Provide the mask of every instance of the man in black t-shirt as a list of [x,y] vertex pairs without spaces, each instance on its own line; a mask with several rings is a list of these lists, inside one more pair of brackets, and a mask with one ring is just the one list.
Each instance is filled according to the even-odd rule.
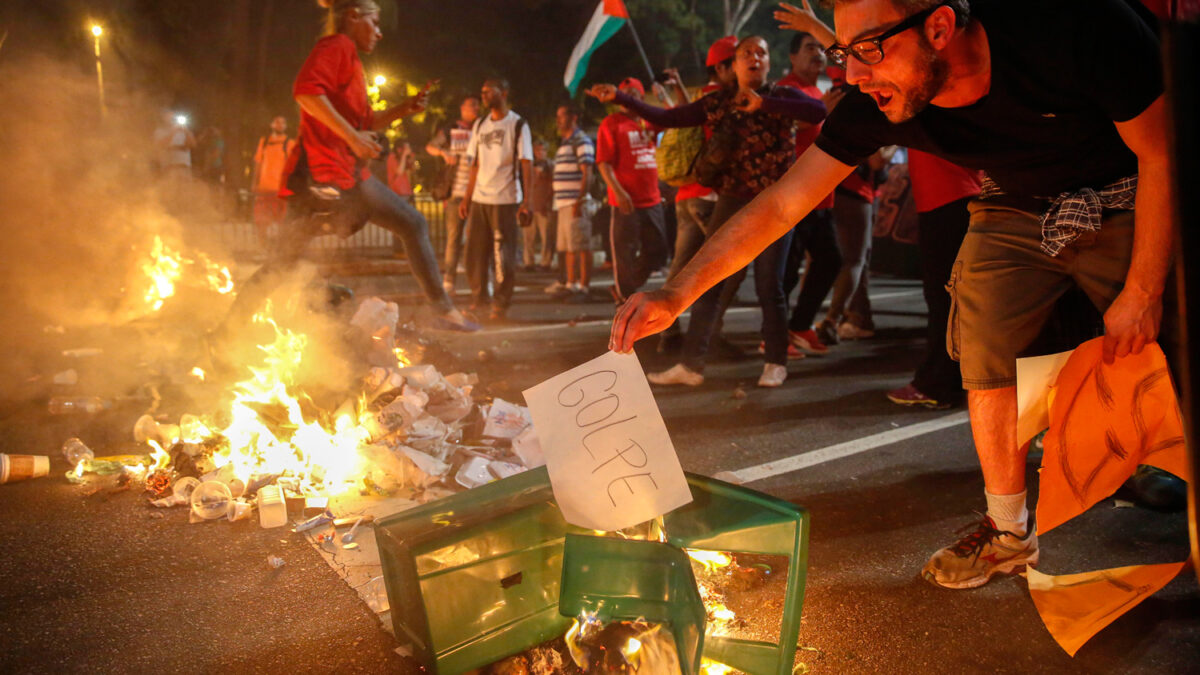
[[631,297],[614,320],[610,347],[627,352],[636,340],[663,329],[705,290],[744,265],[820,202],[854,167],[882,145],[916,148],[988,174],[983,194],[971,206],[971,224],[948,283],[954,304],[947,333],[948,349],[960,362],[989,507],[976,531],[934,554],[923,570],[925,579],[948,588],[969,588],[1038,561],[1038,546],[1025,503],[1025,447],[1017,446],[1015,358],[1038,334],[1059,296],[1076,284],[1104,312],[1106,361],[1137,352],[1157,337],[1174,230],[1158,38],[1135,9],[1122,0],[972,0],[871,0],[835,0],[836,43],[827,51],[832,61],[846,64],[848,83],[857,87],[832,111],[816,141],[784,177],[731,219],[664,289]]

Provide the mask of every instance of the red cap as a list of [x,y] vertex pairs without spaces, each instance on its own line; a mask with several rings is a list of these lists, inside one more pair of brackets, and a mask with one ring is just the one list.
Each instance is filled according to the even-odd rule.
[[623,89],[627,87],[631,87],[637,90],[640,96],[645,96],[645,91],[644,86],[639,79],[632,77],[628,77],[618,85],[618,89]]
[[708,51],[705,66],[711,67],[734,57],[738,41],[736,36],[730,35],[717,40],[710,47]]

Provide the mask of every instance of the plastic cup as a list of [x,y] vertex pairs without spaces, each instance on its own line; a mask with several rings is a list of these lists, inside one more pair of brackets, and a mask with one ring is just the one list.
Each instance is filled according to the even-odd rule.
[[192,493],[201,483],[196,477],[186,476],[177,479],[172,486],[172,492],[174,497],[179,500],[179,503],[189,503]]
[[49,456],[43,456],[8,454],[0,454],[0,484],[44,476],[49,473]]
[[192,493],[190,500],[192,512],[198,517],[205,520],[212,520],[227,517],[230,504],[233,500],[228,486],[218,481],[208,481],[200,484]]

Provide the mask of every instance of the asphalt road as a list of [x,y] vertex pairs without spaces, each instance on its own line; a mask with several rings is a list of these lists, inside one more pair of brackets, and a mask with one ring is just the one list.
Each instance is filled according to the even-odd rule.
[[[1023,578],[1002,578],[974,591],[946,591],[917,579],[923,561],[985,507],[968,425],[959,411],[907,411],[888,402],[882,392],[907,382],[919,353],[924,308],[917,283],[883,278],[872,285],[879,334],[873,339],[839,345],[830,355],[792,362],[787,383],[777,390],[758,390],[757,313],[735,307],[726,320],[726,335],[746,354],[715,359],[701,388],[655,391],[684,469],[705,474],[740,470],[940,419],[939,430],[867,448],[858,454],[775,475],[760,471],[749,486],[803,505],[812,513],[808,584],[800,636],[801,660],[815,673],[957,673],[961,672],[1200,673],[1200,592],[1190,571],[1131,611],[1070,658],[1053,642],[1034,609]],[[409,665],[393,652],[397,644],[356,596],[298,535],[259,528],[255,522],[188,524],[182,510],[156,513],[133,491],[91,493],[62,479],[65,464],[57,458],[50,477],[0,487],[0,670],[8,672],[265,672],[404,671]],[[604,351],[611,303],[564,304],[552,301],[539,289],[549,278],[525,276],[509,321],[472,336],[438,336],[456,364],[479,372],[485,393],[520,401],[519,391]],[[1114,507],[1110,499],[1043,538],[1041,572],[1064,573],[1143,563],[1178,562],[1187,556],[1186,516]],[[0,416],[0,451],[50,453],[69,435],[83,435],[102,452],[119,452],[140,404],[132,401],[91,419],[46,416],[42,389],[28,379],[53,367],[38,326],[23,328],[27,350],[10,353],[4,373],[10,384]],[[360,291],[408,299],[407,280],[358,277],[344,280]],[[647,370],[671,365],[648,344],[638,350]],[[287,560],[281,569],[267,566],[268,554]],[[1034,481],[1037,457],[1030,457],[1029,476]]]

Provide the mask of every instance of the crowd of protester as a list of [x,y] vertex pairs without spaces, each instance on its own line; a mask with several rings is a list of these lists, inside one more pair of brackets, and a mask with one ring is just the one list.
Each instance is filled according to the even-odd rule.
[[[395,233],[407,252],[413,273],[444,328],[468,330],[507,319],[519,274],[558,273],[546,292],[571,302],[611,302],[618,307],[610,347],[625,352],[638,339],[660,332],[658,350],[677,358],[674,367],[647,375],[658,386],[699,386],[709,352],[721,339],[723,316],[750,270],[761,314],[762,387],[782,386],[789,360],[824,355],[842,341],[870,339],[876,331],[869,294],[875,204],[888,172],[904,157],[915,203],[922,288],[929,311],[924,354],[909,384],[886,394],[897,405],[943,408],[969,403],[986,485],[987,515],[974,533],[932,556],[923,575],[937,585],[962,589],[1037,560],[1037,542],[1025,507],[1023,448],[1013,450],[1015,354],[1036,337],[1066,286],[1077,282],[1106,315],[1110,356],[1139,350],[1157,335],[1157,299],[1163,288],[1164,213],[1150,213],[1160,229],[1135,238],[1131,212],[1138,168],[1158,170],[1162,85],[1152,32],[1122,0],[1102,0],[1086,21],[1098,39],[1081,37],[1053,47],[1057,57],[1123,44],[1127,57],[1095,56],[1128,79],[1101,78],[1099,66],[1081,67],[1072,92],[1057,90],[1022,60],[1023,15],[1043,10],[955,0],[861,0],[836,4],[852,31],[838,38],[810,9],[784,5],[778,13],[790,60],[784,76],[773,80],[769,41],[762,36],[722,37],[706,52],[707,83],[689,89],[673,69],[651,83],[630,76],[616,84],[593,84],[586,93],[608,107],[593,132],[573,100],[555,109],[555,136],[543,139],[509,103],[510,83],[496,76],[458,102],[458,119],[437,130],[424,149],[442,168],[428,192],[445,205],[446,249],[435,256],[425,218],[413,208],[415,152],[405,141],[386,155],[386,183],[363,168],[384,151],[371,132],[425,108],[425,92],[379,113],[367,104],[358,52],[369,52],[379,38],[378,7],[370,0],[327,0],[330,26],[296,79],[294,94],[302,110],[298,148],[279,117],[257,146],[254,171],[255,219],[274,256],[242,289],[234,309],[244,314],[299,256],[318,222],[353,229],[369,220]],[[181,171],[195,138],[169,121],[161,135],[167,173]],[[267,232],[285,217],[280,193],[308,219],[291,234],[270,239]],[[603,251],[613,279],[607,294],[594,292],[596,256]],[[1096,210],[1073,202],[1082,186],[1101,193]],[[470,300],[463,312],[453,302],[461,289]],[[1053,257],[1082,238],[1079,250]],[[650,281],[663,275],[663,291]]]

